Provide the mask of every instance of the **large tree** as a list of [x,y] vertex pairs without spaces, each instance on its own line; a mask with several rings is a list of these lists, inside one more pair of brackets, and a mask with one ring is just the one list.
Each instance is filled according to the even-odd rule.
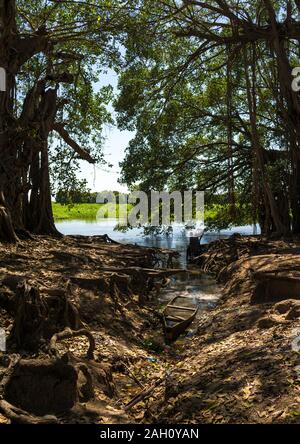
[[292,90],[292,68],[297,62],[300,35],[299,2],[286,0],[279,1],[261,0],[252,2],[217,0],[213,1],[187,0],[180,2],[169,0],[160,0],[154,3],[144,0],[127,39],[127,68],[120,81],[121,93],[117,105],[120,126],[138,130],[136,136],[130,144],[123,166],[123,179],[129,183],[139,182],[142,187],[196,187],[222,193],[226,188],[233,218],[235,213],[235,194],[243,192],[251,200],[253,220],[260,222],[263,232],[276,234],[299,233],[300,197],[299,94]]
[[114,36],[121,31],[125,19],[122,2],[112,2],[105,0],[96,0],[92,5],[84,2],[57,0],[42,1],[0,0],[0,66],[6,70],[6,91],[0,93],[0,188],[1,200],[0,223],[0,238],[10,241],[16,241],[18,233],[34,232],[39,233],[56,233],[52,215],[49,179],[49,138],[53,133],[74,151],[76,157],[94,163],[102,157],[100,149],[102,123],[109,119],[103,104],[108,102],[109,91],[102,91],[95,93],[93,87],[102,69],[108,66],[114,66],[118,61],[118,52],[115,47]]

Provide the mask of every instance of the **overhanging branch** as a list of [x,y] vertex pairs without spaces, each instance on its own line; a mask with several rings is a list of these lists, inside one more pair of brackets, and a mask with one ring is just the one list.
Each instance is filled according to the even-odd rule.
[[96,160],[92,158],[92,157],[89,152],[78,145],[76,141],[73,140],[65,129],[63,124],[61,123],[54,123],[53,128],[72,149],[78,154],[80,158],[92,164],[96,164]]

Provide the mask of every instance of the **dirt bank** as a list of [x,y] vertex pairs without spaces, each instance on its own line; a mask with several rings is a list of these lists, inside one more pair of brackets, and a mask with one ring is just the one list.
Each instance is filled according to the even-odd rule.
[[157,421],[173,423],[300,423],[300,374],[299,369],[300,359],[297,350],[297,338],[300,334],[296,329],[300,327],[300,251],[298,242],[269,241],[255,237],[246,237],[234,236],[230,239],[215,242],[204,248],[203,255],[195,261],[206,271],[213,270],[218,276],[224,286],[223,297],[216,308],[202,317],[195,337],[187,340],[186,352],[182,353],[180,361],[173,367],[165,387],[157,394],[158,400],[152,402],[151,407]]
[[160,322],[155,312],[156,297],[160,289],[166,282],[166,278],[175,271],[168,269],[177,253],[114,243],[107,236],[89,237],[69,236],[59,239],[39,236],[29,241],[24,241],[16,246],[0,245],[0,327],[6,332],[7,352],[0,353],[0,422],[97,422],[126,422],[134,420],[122,409],[144,382],[151,381],[161,370],[151,352],[153,330],[160,330]]
[[[0,355],[0,422],[121,423],[127,422],[166,423],[245,423],[300,422],[300,361],[297,344],[300,310],[300,243],[289,241],[270,241],[256,237],[233,236],[229,239],[211,243],[195,261],[201,269],[214,272],[223,286],[223,295],[216,308],[202,315],[195,335],[175,342],[171,347],[164,347],[156,297],[174,270],[169,269],[173,253],[113,243],[106,237],[67,237],[60,239],[40,237],[13,247],[0,246],[0,321],[8,339],[7,352]],[[129,409],[125,406],[133,399],[139,401]],[[148,391],[148,397],[135,398]]]

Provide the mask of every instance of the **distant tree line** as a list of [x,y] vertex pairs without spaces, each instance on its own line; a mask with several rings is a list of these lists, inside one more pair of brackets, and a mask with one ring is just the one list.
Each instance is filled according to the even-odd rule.
[[[70,189],[72,190],[59,189],[56,194],[55,199],[56,202],[65,205],[79,204],[83,204],[96,203],[98,198],[98,202],[100,197],[102,194],[104,198],[104,202],[106,201],[105,196],[110,191],[92,192],[90,190]],[[116,198],[116,203],[119,204],[121,194],[123,196],[125,195],[117,191],[113,191]]]

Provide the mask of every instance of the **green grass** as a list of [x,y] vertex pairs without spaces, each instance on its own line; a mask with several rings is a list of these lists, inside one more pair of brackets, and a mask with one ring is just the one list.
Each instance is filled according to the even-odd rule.
[[[207,226],[212,226],[212,228],[224,228],[233,223],[237,225],[244,225],[251,222],[248,211],[240,206],[237,207],[239,211],[235,221],[231,221],[228,211],[229,206],[216,204],[205,208],[205,221]],[[85,219],[96,220],[97,213],[104,204],[93,203],[64,205],[54,202],[52,203],[54,218],[58,220]],[[117,212],[116,217],[118,217],[120,209],[123,211],[129,210],[133,206],[129,205],[121,204],[117,206]],[[111,211],[112,207],[112,204],[108,204]],[[113,217],[113,213],[108,216]]]
[[[52,206],[53,210],[54,218],[58,220],[69,219],[69,220],[74,219],[95,219],[98,211],[103,205],[103,204],[92,203],[63,205],[52,201]],[[218,213],[218,209],[214,208],[216,209],[205,210],[205,217],[212,217]],[[117,217],[119,210],[119,204],[117,207]]]
[[[64,205],[57,203],[53,202],[52,205],[54,217],[56,220],[87,219],[96,219],[96,215],[99,210],[104,204],[91,203],[91,204],[85,203],[87,204],[78,204]],[[124,204],[117,205],[117,218],[122,205],[122,210],[124,210]]]

